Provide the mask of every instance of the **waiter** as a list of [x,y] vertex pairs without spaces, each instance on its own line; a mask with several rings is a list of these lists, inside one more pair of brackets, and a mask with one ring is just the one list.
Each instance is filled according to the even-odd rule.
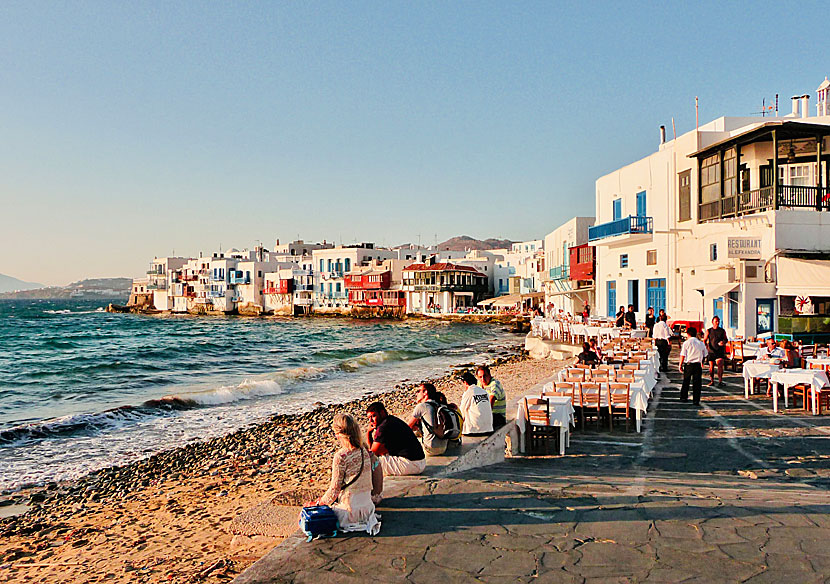
[[680,355],[679,369],[683,372],[684,377],[680,395],[680,401],[684,402],[688,401],[689,384],[692,383],[693,397],[693,403],[698,406],[700,402],[701,389],[702,363],[707,354],[706,346],[697,337],[697,331],[693,326],[687,329],[688,338],[683,344]]
[[671,350],[670,339],[672,334],[667,322],[667,315],[663,314],[658,318],[658,322],[654,326],[652,337],[654,338],[660,361],[660,372],[668,372],[668,360]]

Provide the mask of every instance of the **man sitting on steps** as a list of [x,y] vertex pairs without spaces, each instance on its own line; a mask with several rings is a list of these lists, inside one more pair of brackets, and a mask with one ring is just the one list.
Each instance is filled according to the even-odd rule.
[[368,406],[367,411],[369,422],[369,429],[367,437],[367,442],[371,451],[377,455],[385,476],[417,475],[422,473],[426,465],[426,459],[420,443],[411,428],[401,419],[388,414],[384,405],[380,402],[374,402]]

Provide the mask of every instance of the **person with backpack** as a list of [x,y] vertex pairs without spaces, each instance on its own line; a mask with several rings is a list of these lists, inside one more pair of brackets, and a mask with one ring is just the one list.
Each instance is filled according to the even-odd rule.
[[477,381],[473,374],[468,371],[461,374],[461,381],[465,384],[466,388],[461,400],[461,410],[464,420],[462,431],[464,435],[470,436],[491,434],[493,430],[493,417],[488,392],[477,385]]
[[457,412],[440,403],[439,393],[433,384],[424,381],[417,388],[417,403],[408,422],[409,426],[421,440],[422,447],[427,456],[434,456],[444,454],[450,441],[457,440],[461,432],[460,417]]
[[332,428],[340,449],[333,456],[331,479],[328,490],[314,503],[318,506],[329,505],[336,515],[339,531],[366,531],[374,536],[380,531],[380,522],[375,512],[375,506],[372,499],[373,481],[372,455],[363,442],[359,425],[351,415],[339,413],[334,416]]

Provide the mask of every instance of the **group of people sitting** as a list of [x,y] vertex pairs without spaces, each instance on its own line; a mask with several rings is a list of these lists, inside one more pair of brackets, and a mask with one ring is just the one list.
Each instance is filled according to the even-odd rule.
[[[317,500],[306,505],[330,505],[335,513],[342,531],[365,531],[376,534],[380,524],[374,507],[382,498],[384,476],[418,475],[426,468],[426,457],[444,454],[451,446],[460,444],[460,434],[471,436],[489,434],[506,423],[506,395],[501,383],[492,377],[488,366],[479,366],[475,376],[468,371],[461,375],[461,381],[466,387],[459,406],[448,402],[446,396],[431,383],[425,382],[416,387],[416,404],[407,421],[390,414],[382,402],[374,402],[367,407],[368,429],[364,434],[353,416],[346,414],[336,414],[331,427],[340,448],[333,457],[331,479],[328,490]],[[461,421],[455,428],[453,418]]]

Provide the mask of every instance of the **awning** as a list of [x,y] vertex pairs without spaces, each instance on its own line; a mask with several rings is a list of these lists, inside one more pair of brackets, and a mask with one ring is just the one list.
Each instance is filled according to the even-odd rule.
[[830,260],[813,260],[783,257],[778,257],[777,262],[777,295],[782,296],[830,296]]
[[510,295],[502,296],[495,299],[492,306],[514,306],[521,302],[521,295],[517,294],[512,294]]
[[719,284],[705,285],[705,292],[704,296],[707,298],[720,298],[739,287],[740,283],[734,283]]
[[498,298],[488,298],[490,299],[483,300],[477,303],[478,306],[488,306],[495,302]]
[[546,296],[558,296],[565,295],[578,296],[583,293],[588,293],[594,291],[594,286],[564,291],[549,292]]

